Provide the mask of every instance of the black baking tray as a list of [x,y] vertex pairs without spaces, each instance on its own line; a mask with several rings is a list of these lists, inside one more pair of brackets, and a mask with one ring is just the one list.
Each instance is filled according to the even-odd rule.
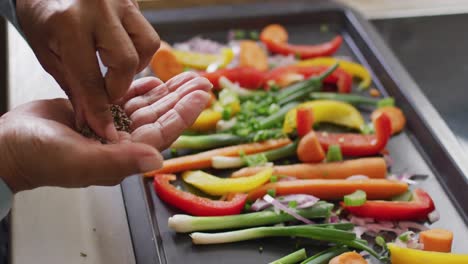
[[[257,4],[222,6],[160,11],[147,11],[143,13],[155,27],[163,39],[169,42],[183,41],[195,35],[199,35],[222,41],[226,40],[227,31],[234,28],[259,29],[270,23],[277,22],[285,25],[290,33],[291,41],[299,43],[313,43],[327,40],[338,33],[344,37],[345,42],[336,55],[351,57],[371,69],[373,77],[373,87],[379,89],[383,94],[393,96],[405,113],[408,122],[405,131],[391,139],[388,148],[395,161],[392,172],[406,171],[429,175],[428,179],[418,184],[432,196],[441,214],[441,220],[433,225],[455,231],[454,252],[468,253],[464,243],[468,238],[468,204],[467,181],[468,169],[466,165],[468,160],[454,136],[437,112],[369,23],[361,15],[349,8],[329,1],[282,1]],[[129,178],[123,182],[122,189],[137,264],[162,263],[176,264],[183,263],[267,263],[291,252],[296,249],[298,241],[284,238],[252,241],[223,245],[193,246],[187,234],[177,234],[168,228],[166,219],[179,211],[160,202],[153,190],[151,179],[143,179],[137,175]],[[309,253],[314,253],[313,247],[308,247],[308,241],[299,241],[301,247],[305,246],[310,249]],[[327,24],[330,32],[319,32],[322,24]]]

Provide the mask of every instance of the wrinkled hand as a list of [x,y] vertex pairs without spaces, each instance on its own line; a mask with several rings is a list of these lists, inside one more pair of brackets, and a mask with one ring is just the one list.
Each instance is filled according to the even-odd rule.
[[159,152],[166,148],[189,126],[193,123],[209,101],[210,96],[207,92],[211,87],[210,82],[192,73],[184,73],[172,79],[165,84],[153,77],[144,78],[134,82],[121,104],[133,122],[132,133],[119,132],[118,143],[106,145],[84,137],[75,130],[74,112],[70,102],[64,99],[45,100],[37,101],[20,106],[0,118],[0,174],[14,192],[30,189],[42,186],[83,187],[91,185],[114,185],[119,183],[123,178],[132,174],[145,172],[162,167],[162,158]]
[[[117,140],[117,132],[112,124],[112,119],[108,104],[115,102],[123,96],[127,91],[135,74],[145,67],[159,46],[159,37],[153,28],[141,14],[135,0],[16,0],[18,20],[26,38],[44,69],[52,75],[69,97],[75,110],[77,125],[81,126],[87,124],[100,136],[111,141]],[[109,68],[103,79],[98,62],[96,52],[98,52],[103,63]]]

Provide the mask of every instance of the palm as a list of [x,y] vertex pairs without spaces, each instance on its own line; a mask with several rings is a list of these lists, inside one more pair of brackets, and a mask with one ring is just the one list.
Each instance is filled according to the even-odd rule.
[[[18,177],[21,181],[19,190],[38,186],[51,185],[70,187],[76,187],[92,185],[114,185],[128,175],[161,166],[161,160],[155,149],[161,151],[169,146],[196,118],[208,101],[209,96],[206,92],[211,86],[205,79],[197,78],[192,74],[184,74],[164,84],[154,78],[148,78],[134,82],[126,97],[120,103],[133,122],[131,134],[120,131],[118,144],[103,145],[96,141],[83,136],[75,130],[74,111],[69,101],[64,99],[47,100],[37,101],[18,107],[1,118],[0,143],[7,145],[2,150],[9,150],[9,153],[0,153],[0,158],[5,157],[13,163],[12,168],[21,173]],[[140,161],[146,158],[150,160],[143,165]]]

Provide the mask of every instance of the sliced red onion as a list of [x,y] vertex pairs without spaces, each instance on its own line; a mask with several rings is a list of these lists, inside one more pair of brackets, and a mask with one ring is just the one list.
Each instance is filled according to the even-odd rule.
[[365,226],[369,223],[373,223],[376,221],[372,218],[362,218],[354,216],[351,216],[350,218],[350,222],[358,226]]
[[204,53],[211,54],[218,54],[224,46],[224,45],[209,39],[205,39],[198,36],[195,37],[185,42],[177,43],[174,44],[174,49],[185,51]]
[[262,199],[258,199],[252,204],[251,209],[251,210],[256,211],[260,211],[265,209],[271,206],[271,204],[267,202]]
[[307,224],[313,224],[315,223],[310,220],[305,218],[296,213],[295,210],[288,207],[284,205],[280,202],[272,197],[268,194],[266,194],[263,198],[265,201],[271,204],[276,208],[289,214],[299,220]]
[[428,218],[430,222],[430,223],[434,223],[438,221],[440,219],[440,215],[438,211],[436,210],[432,211],[432,212],[428,214]]
[[268,59],[268,61],[269,65],[273,65],[275,68],[278,67],[286,66],[291,65],[297,63],[297,61],[294,55],[291,54],[291,55],[286,56],[282,55],[278,55],[270,56]]
[[379,233],[383,231],[392,232],[396,234],[397,235],[403,234],[405,230],[404,230],[397,228],[393,228],[385,226],[381,224],[367,224],[366,226],[368,230],[377,233]]
[[338,223],[340,222],[340,218],[336,215],[333,215],[329,217],[328,222],[331,223]]
[[428,227],[424,225],[415,222],[405,221],[400,221],[399,223],[398,221],[398,226],[402,229],[406,230],[413,229],[421,231],[428,230]]
[[392,228],[395,226],[395,223],[391,221],[378,221],[378,225],[379,224],[385,227]]
[[369,177],[365,175],[353,175],[348,177],[347,176],[346,180],[365,180],[369,179]]
[[392,167],[394,163],[394,162],[393,158],[389,155],[385,154],[384,156],[383,154],[383,157],[386,163],[387,167]]

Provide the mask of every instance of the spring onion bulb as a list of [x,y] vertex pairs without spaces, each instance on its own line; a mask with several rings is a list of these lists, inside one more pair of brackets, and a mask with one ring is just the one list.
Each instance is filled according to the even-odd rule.
[[306,252],[304,248],[298,250],[279,259],[275,261],[268,263],[271,264],[295,264],[307,258]]

